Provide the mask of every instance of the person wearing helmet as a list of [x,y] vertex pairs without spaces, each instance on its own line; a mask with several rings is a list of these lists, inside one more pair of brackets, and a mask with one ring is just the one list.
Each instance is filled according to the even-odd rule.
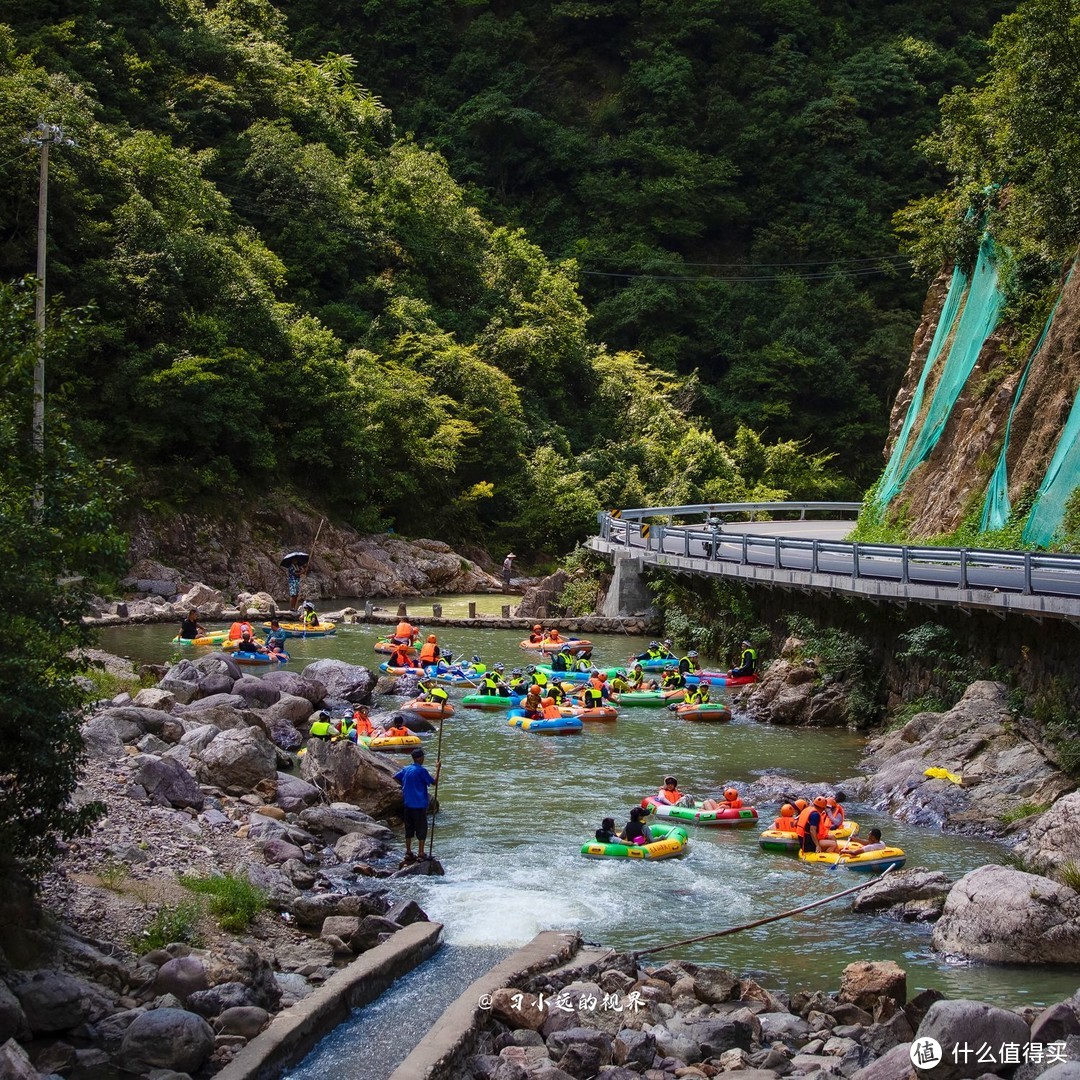
[[739,665],[731,669],[728,673],[730,677],[747,677],[755,674],[757,667],[757,653],[748,640],[742,640],[741,645],[741,660]]
[[673,649],[673,643],[672,639],[665,639],[662,643],[662,647],[665,658],[670,658],[674,659],[676,654]]
[[827,805],[826,796],[820,795],[798,815],[796,831],[801,843],[801,849],[805,852],[822,852],[837,851],[838,844],[828,836],[829,829],[828,820],[825,812]]
[[626,669],[620,668],[616,670],[614,678],[611,681],[611,690],[613,694],[620,694],[630,689]]
[[634,658],[639,661],[655,660],[663,658],[664,653],[662,647],[658,641],[651,641],[646,651]]
[[516,668],[512,670],[508,685],[512,694],[518,696],[524,696],[527,689],[527,684],[521,669]]
[[541,624],[535,624],[532,628],[529,638],[530,644],[540,644],[544,639],[544,632]]
[[528,688],[525,699],[523,701],[521,707],[525,714],[532,719],[537,719],[541,717],[543,713],[542,698],[542,691],[540,687],[534,684]]
[[433,634],[428,636],[425,643],[420,650],[419,661],[420,666],[426,667],[438,664],[441,655],[436,636]]
[[573,670],[573,658],[569,644],[564,644],[561,650],[555,653],[552,657],[550,665],[553,671],[566,672]]
[[834,797],[827,798],[825,811],[828,821],[830,830],[834,830],[843,827],[845,818],[845,811],[839,800],[845,797],[844,793],[838,791]]
[[736,788],[730,787],[725,789],[724,794],[724,799],[726,804],[729,809],[742,809],[744,805]]
[[566,693],[561,682],[555,679],[551,679],[544,689],[544,692],[554,700],[555,704],[561,707],[565,701],[566,697]]
[[481,676],[487,671],[486,665],[484,665],[479,655],[473,655],[471,662],[472,672],[474,675]]
[[686,686],[686,680],[684,675],[681,670],[674,665],[670,665],[665,670],[661,682],[661,689],[665,691],[682,691]]
[[315,610],[314,605],[309,601],[305,601],[303,607],[302,623],[307,628],[314,627],[319,625],[319,617]]
[[698,652],[695,650],[689,650],[685,656],[680,659],[678,663],[679,669],[684,675],[697,673],[700,670],[698,662]]
[[663,786],[659,789],[655,798],[659,802],[669,805],[676,805],[684,798],[683,794],[678,790],[677,779],[673,776],[665,776]]
[[794,806],[789,803],[784,803],[781,808],[780,812],[780,816],[775,819],[772,827],[775,831],[791,833],[796,833],[796,812]]

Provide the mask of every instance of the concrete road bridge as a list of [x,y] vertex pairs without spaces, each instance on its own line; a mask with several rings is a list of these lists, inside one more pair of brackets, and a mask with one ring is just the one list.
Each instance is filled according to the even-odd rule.
[[1009,614],[1069,620],[1080,626],[1080,556],[980,549],[856,543],[847,540],[861,504],[840,502],[782,502],[707,504],[629,509],[598,514],[598,533],[586,543],[590,549],[614,560],[615,574],[602,614],[614,615],[646,610],[652,601],[639,576],[644,566],[665,568],[676,572],[737,579],[771,587],[850,594],[879,602],[990,611],[1004,618]]

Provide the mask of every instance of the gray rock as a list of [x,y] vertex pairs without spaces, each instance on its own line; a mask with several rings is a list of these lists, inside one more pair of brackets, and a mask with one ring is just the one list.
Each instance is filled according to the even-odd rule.
[[144,688],[138,692],[133,701],[134,706],[153,709],[169,713],[176,702],[175,696],[169,692],[156,688]]
[[229,674],[222,672],[217,672],[205,675],[200,681],[199,689],[203,698],[216,697],[233,694],[234,680]]
[[1019,1056],[1023,1061],[1030,1038],[1029,1026],[1015,1013],[978,1002],[966,1000],[942,1000],[931,1006],[916,1033],[916,1041],[926,1038],[936,1039],[943,1049],[943,1059],[939,1065],[920,1074],[931,1080],[954,1080],[976,1077],[985,1071],[985,1064],[962,1060],[954,1061],[953,1048],[959,1045],[967,1045],[973,1049],[972,1060],[976,1056],[975,1052],[983,1043],[996,1047],[1005,1044],[1016,1044],[1019,1048]]
[[229,654],[222,652],[203,655],[193,662],[193,666],[199,673],[200,681],[207,676],[224,674],[228,676],[234,681],[242,677],[244,673]]
[[895,1047],[873,1062],[854,1073],[851,1080],[915,1080],[918,1075],[910,1060],[910,1043],[904,1043]]
[[321,789],[331,801],[344,801],[364,807],[367,812],[376,817],[400,815],[403,810],[401,787],[392,777],[401,767],[400,763],[389,763],[375,754],[347,742],[331,743],[314,739],[309,741],[301,768],[303,778]]
[[269,1021],[270,1015],[266,1010],[256,1006],[235,1006],[224,1010],[219,1016],[214,1026],[222,1034],[239,1035],[249,1039],[255,1037],[266,1025]]
[[191,994],[188,999],[188,1008],[206,1018],[218,1016],[229,1009],[256,1006],[255,993],[243,983],[234,981],[220,984]]
[[0,981],[0,1044],[10,1039],[26,1039],[30,1033],[30,1028],[20,1002],[4,982]]
[[[81,726],[81,732],[87,753],[92,760],[112,762],[125,756],[123,736],[118,724],[104,716],[96,716]],[[139,731],[135,725],[130,725],[134,737],[138,737]]]
[[340,838],[335,845],[335,851],[341,861],[346,863],[355,862],[366,862],[386,854],[387,849],[385,844],[379,840],[357,833],[350,833]]
[[260,678],[250,675],[244,675],[232,685],[232,693],[245,699],[248,705],[253,708],[263,709],[276,704],[281,697],[281,692],[275,687]]
[[1040,1075],[1040,1080],[1080,1080],[1080,1061],[1066,1061],[1052,1066]]
[[1031,1025],[1031,1043],[1047,1044],[1066,1040],[1070,1036],[1080,1036],[1080,1020],[1077,1016],[1073,1001],[1057,1003],[1042,1011]]
[[805,1020],[793,1014],[785,1012],[766,1012],[758,1015],[763,1041],[767,1042],[782,1041],[791,1043],[804,1042],[809,1038],[810,1026]]
[[11,987],[21,1006],[27,1023],[36,1036],[69,1030],[78,1026],[89,1018],[100,997],[95,988],[64,972],[43,970],[33,973],[29,979]]
[[314,710],[314,705],[306,698],[281,692],[278,701],[270,707],[264,709],[264,714],[271,720],[281,719],[295,725],[303,724],[311,715]]
[[190,807],[200,811],[204,806],[205,798],[193,776],[177,760],[143,755],[132,760],[135,767],[134,780],[143,787],[154,800],[162,804],[178,808]]
[[403,900],[393,905],[385,915],[388,919],[402,926],[407,926],[419,921],[428,921],[428,916],[414,900]]
[[242,711],[248,709],[248,704],[245,698],[235,694],[227,693],[215,693],[196,700],[184,707],[184,717],[195,717],[200,713],[206,710],[224,708]]
[[0,1045],[0,1076],[7,1080],[40,1080],[41,1075],[33,1065],[25,1050],[13,1039],[9,1039]]
[[1055,881],[1002,866],[987,865],[970,872],[954,885],[947,898],[943,914],[933,930],[933,945],[937,951],[992,963],[1015,963],[1019,958],[1027,963],[1080,964],[1080,894]]
[[387,831],[384,826],[379,825],[368,815],[347,804],[334,803],[330,805],[316,805],[302,811],[299,815],[299,822],[310,830],[344,835],[355,832],[378,837],[378,832],[370,832],[371,828]]
[[318,877],[317,872],[300,860],[290,859],[281,864],[281,869],[288,877],[292,884],[299,889],[304,890],[314,887]]
[[287,812],[301,812],[307,807],[320,800],[321,794],[315,786],[298,777],[278,771],[277,776],[277,787],[275,801],[277,805]]
[[120,1052],[120,1059],[125,1067],[137,1071],[150,1065],[191,1073],[200,1068],[214,1050],[214,1033],[209,1024],[200,1016],[184,1010],[165,1008],[144,1013],[134,1019],[124,1034]]
[[305,997],[313,991],[314,987],[304,976],[294,972],[281,972],[275,974],[275,979],[282,993],[282,1006],[286,1006],[288,1000],[297,1001]]
[[300,891],[292,882],[287,873],[277,867],[251,863],[243,865],[240,869],[247,877],[251,884],[258,888],[266,895],[268,904],[275,908],[289,908],[300,895]]
[[616,1066],[636,1066],[644,1069],[651,1067],[656,1051],[656,1042],[653,1035],[639,1030],[624,1028],[618,1032],[612,1044],[612,1060]]
[[246,794],[264,782],[271,784],[276,780],[277,757],[272,745],[262,732],[252,727],[221,732],[203,749],[196,770],[196,775],[201,782],[215,786],[234,794]]
[[952,884],[946,873],[918,868],[897,870],[857,894],[852,902],[852,910],[859,912],[881,912],[903,921],[926,921],[940,914]]
[[323,696],[356,704],[370,704],[377,677],[366,668],[330,658],[317,660],[304,669],[304,678],[316,680],[325,687]]
[[136,747],[142,754],[160,754],[169,749],[169,744],[155,735],[151,734],[147,734],[137,741]]
[[292,672],[278,670],[270,672],[262,677],[263,681],[283,694],[287,694],[304,698],[309,701],[312,705],[316,705],[326,697],[326,686],[314,676],[307,678],[305,669],[304,677]]
[[700,1021],[690,1025],[690,1036],[696,1045],[701,1059],[718,1057],[725,1051],[737,1048],[749,1051],[753,1044],[753,1029],[750,1022],[729,1016]]
[[196,956],[186,956],[171,959],[161,965],[154,980],[153,987],[155,994],[172,994],[183,1003],[195,992],[207,989],[208,979],[205,964]]
[[292,860],[303,862],[304,856],[304,851],[286,840],[278,838],[271,838],[262,842],[262,853],[267,862],[272,865],[279,864]]
[[287,751],[297,750],[303,745],[303,737],[293,724],[286,720],[280,718],[268,720],[268,733],[271,740],[277,747]]
[[724,968],[704,967],[687,963],[682,967],[693,976],[696,996],[702,1001],[711,1004],[722,1003],[733,999],[737,995],[740,979]]

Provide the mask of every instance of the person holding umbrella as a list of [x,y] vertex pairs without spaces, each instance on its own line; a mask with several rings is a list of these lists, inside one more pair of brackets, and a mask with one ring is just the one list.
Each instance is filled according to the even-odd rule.
[[309,561],[310,556],[304,551],[293,551],[284,556],[279,564],[286,569],[287,575],[289,598],[289,609],[291,613],[299,612],[300,595],[304,573]]

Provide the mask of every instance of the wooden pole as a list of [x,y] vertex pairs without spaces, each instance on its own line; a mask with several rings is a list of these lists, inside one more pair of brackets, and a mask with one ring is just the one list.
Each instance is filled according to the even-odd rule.
[[446,720],[445,715],[440,719],[437,746],[436,775],[432,803],[431,828],[428,849],[428,856],[432,858],[435,832],[435,821],[437,810],[437,801],[439,780],[441,771],[441,753],[443,729]]
[[864,889],[884,879],[894,867],[890,866],[877,877],[842,891],[790,910],[738,926],[648,949],[635,951],[635,956],[644,956],[711,939],[730,935],[790,917]]
[[317,543],[326,518],[322,518],[311,547],[308,562],[304,567],[302,571],[302,581],[306,578],[312,564]]

